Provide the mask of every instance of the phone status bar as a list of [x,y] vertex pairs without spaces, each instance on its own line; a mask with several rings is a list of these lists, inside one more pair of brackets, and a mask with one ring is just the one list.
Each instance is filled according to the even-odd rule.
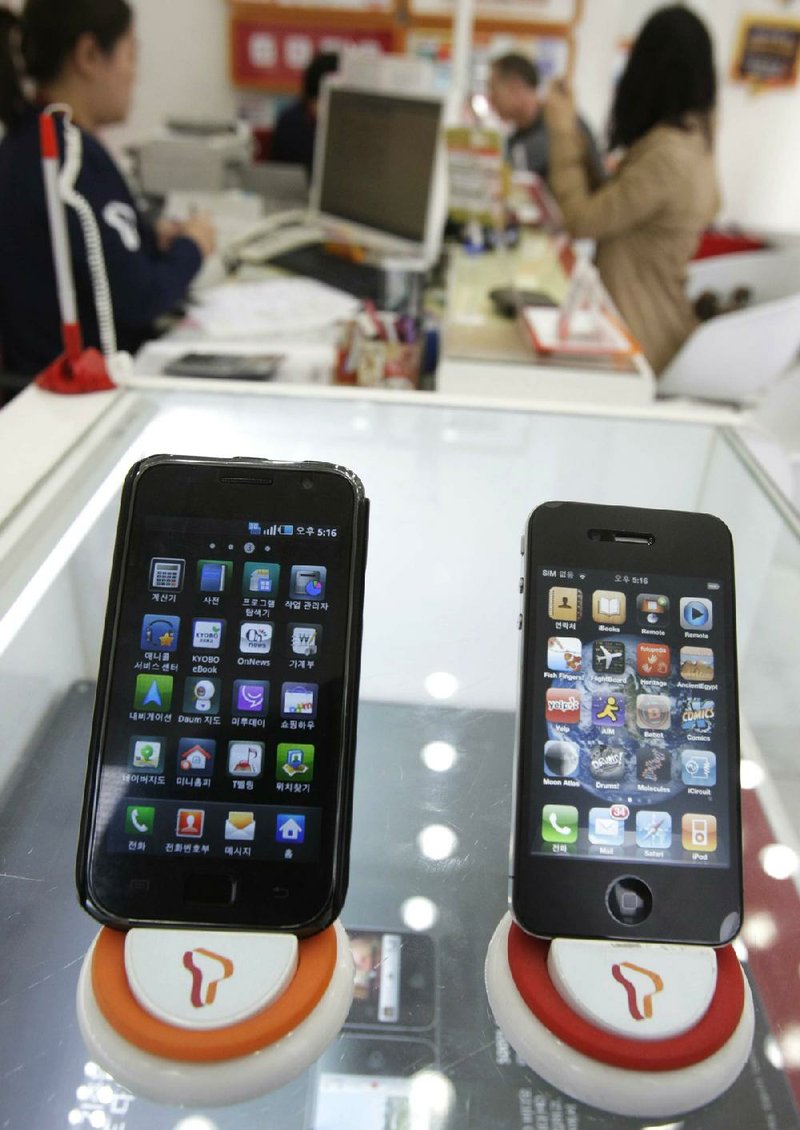
[[[666,579],[671,575],[662,573],[657,577],[639,574],[633,574],[613,573],[607,570],[580,571],[576,569],[552,568],[541,568],[540,573],[541,577],[548,580],[554,580],[569,581],[579,585],[584,582],[590,585],[607,583],[626,584],[637,586],[647,586],[657,582],[661,578]],[[675,576],[682,581],[694,584],[698,587],[705,587],[707,591],[715,592],[721,590],[722,584],[718,581],[696,578],[689,578],[682,575]]]
[[226,539],[275,538],[336,539],[340,533],[338,527],[292,522],[259,521],[252,519],[182,516],[160,516],[150,515],[145,520],[146,530],[179,534],[212,535],[222,540]]

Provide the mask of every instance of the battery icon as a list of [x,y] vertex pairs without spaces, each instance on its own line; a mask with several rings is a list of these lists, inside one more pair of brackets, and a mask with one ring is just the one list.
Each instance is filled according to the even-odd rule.
[[707,582],[707,589],[712,591],[716,591],[720,589],[720,584],[716,582]]
[[284,536],[289,536],[293,535],[294,531],[294,526],[289,524],[283,524],[278,526],[277,531],[278,534]]

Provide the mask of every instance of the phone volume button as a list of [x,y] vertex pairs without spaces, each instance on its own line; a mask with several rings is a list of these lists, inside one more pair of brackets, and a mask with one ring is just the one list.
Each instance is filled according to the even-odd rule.
[[521,611],[518,616],[518,630],[522,630],[523,624],[523,614]]
[[521,595],[524,591],[524,577],[520,577],[519,582],[519,591]]

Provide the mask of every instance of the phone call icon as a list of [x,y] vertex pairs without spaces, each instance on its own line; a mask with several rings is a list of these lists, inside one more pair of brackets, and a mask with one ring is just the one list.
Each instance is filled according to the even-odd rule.
[[549,843],[573,843],[577,841],[578,831],[578,811],[575,806],[548,804],[543,807],[542,814],[541,834],[544,842]]
[[153,831],[155,815],[155,808],[151,806],[133,805],[126,808],[125,832],[129,835],[151,835]]

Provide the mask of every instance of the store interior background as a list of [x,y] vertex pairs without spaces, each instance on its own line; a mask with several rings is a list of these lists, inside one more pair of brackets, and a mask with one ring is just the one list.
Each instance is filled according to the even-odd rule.
[[[800,197],[797,190],[797,169],[800,165],[800,86],[761,93],[730,81],[728,73],[741,16],[782,15],[790,18],[800,13],[798,1],[759,3],[752,0],[693,0],[692,6],[707,22],[715,43],[719,85],[718,162],[724,197],[720,221],[789,234],[800,233]],[[217,0],[130,0],[136,14],[140,53],[140,74],[132,114],[126,125],[110,131],[108,141],[119,146],[151,135],[170,116],[205,116],[224,119],[236,115],[241,96],[229,81],[227,3]],[[582,20],[577,30],[574,84],[579,108],[598,135],[603,136],[619,45],[632,39],[648,14],[664,4],[659,0],[584,0]],[[23,0],[12,0],[9,6],[20,9]]]
[[[719,220],[771,232],[800,233],[800,196],[797,185],[797,170],[800,166],[800,86],[758,94],[729,80],[728,73],[741,15],[800,15],[800,4],[743,0],[693,0],[692,7],[707,21],[715,43],[719,85],[719,123],[717,154],[724,199]],[[226,118],[235,115],[241,95],[230,84],[228,66],[227,4],[222,0],[134,0],[141,51],[141,71],[130,122],[109,136],[117,144],[146,137],[169,116],[194,115]],[[603,136],[620,42],[631,40],[646,17],[662,4],[657,0],[584,0],[582,20],[577,32],[574,82],[579,108],[598,135]]]

